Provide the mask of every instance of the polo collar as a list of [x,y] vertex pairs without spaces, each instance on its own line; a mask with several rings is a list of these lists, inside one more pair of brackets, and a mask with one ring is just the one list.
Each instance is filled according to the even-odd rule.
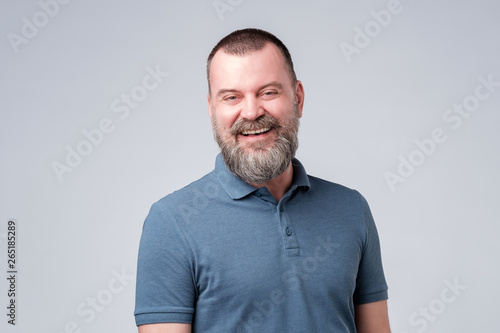
[[[259,189],[247,183],[232,173],[226,166],[221,154],[219,153],[216,158],[215,168],[213,172],[221,185],[230,197],[234,200],[240,199],[258,190]],[[295,158],[292,160],[293,172],[293,176],[291,190],[295,190],[299,187],[303,187],[307,191],[310,187],[310,183],[306,172],[302,164]]]

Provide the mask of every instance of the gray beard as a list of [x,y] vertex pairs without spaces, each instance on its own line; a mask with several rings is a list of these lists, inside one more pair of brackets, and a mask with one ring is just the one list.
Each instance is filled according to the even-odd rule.
[[[220,147],[222,156],[226,165],[231,172],[249,184],[257,185],[264,184],[282,174],[288,167],[295,156],[296,151],[298,147],[298,133],[299,121],[297,105],[294,105],[292,117],[286,120],[283,125],[279,125],[276,120],[267,114],[260,117],[254,121],[242,120],[238,121],[232,126],[230,135],[225,134],[221,134],[221,129],[214,116],[212,118],[212,125],[215,139]],[[242,130],[263,127],[270,127],[276,130],[277,136],[273,144],[268,147],[259,147],[259,143],[249,147],[253,152],[247,152],[244,148],[240,147],[236,139],[236,135]]]

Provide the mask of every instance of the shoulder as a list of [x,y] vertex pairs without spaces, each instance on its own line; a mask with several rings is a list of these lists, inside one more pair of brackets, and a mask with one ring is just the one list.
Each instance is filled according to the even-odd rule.
[[191,204],[202,196],[213,196],[214,194],[219,192],[219,185],[212,171],[201,178],[163,197],[153,204],[153,207],[173,208],[177,207],[184,204]]
[[159,228],[164,228],[168,224],[175,224],[184,228],[187,222],[193,223],[198,219],[203,217],[208,209],[216,202],[220,201],[221,198],[227,197],[213,171],[199,179],[163,197],[152,205],[147,218],[145,222],[155,225]]
[[345,212],[359,213],[367,208],[367,204],[366,200],[361,193],[356,190],[343,185],[313,176],[308,175],[310,186],[310,191],[311,195],[315,196],[317,200],[323,201],[340,208]]
[[350,195],[357,191],[343,185],[330,181],[320,178],[314,176],[308,175],[309,181],[311,185],[311,188],[318,188],[319,190],[333,192],[338,192],[339,194]]

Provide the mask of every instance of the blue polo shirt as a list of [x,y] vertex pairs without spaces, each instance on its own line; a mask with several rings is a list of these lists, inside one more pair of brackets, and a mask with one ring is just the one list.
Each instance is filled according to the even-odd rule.
[[357,191],[307,175],[299,160],[293,160],[293,185],[278,203],[265,187],[254,188],[229,172],[219,154],[214,171],[196,181],[154,203],[144,224],[140,245],[138,262],[135,317],[137,325],[168,322],[191,323],[193,332],[355,332],[354,305],[387,299],[387,287],[383,271],[377,231],[367,203]]

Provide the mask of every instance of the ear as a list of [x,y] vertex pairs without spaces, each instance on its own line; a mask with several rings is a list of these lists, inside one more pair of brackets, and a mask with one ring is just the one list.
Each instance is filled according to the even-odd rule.
[[295,94],[297,105],[299,118],[302,117],[302,112],[304,103],[305,95],[304,88],[301,81],[299,80],[297,80],[296,85],[296,89]]
[[208,93],[207,96],[207,102],[210,119],[211,118],[213,117],[212,109],[212,105],[210,95],[210,93]]

